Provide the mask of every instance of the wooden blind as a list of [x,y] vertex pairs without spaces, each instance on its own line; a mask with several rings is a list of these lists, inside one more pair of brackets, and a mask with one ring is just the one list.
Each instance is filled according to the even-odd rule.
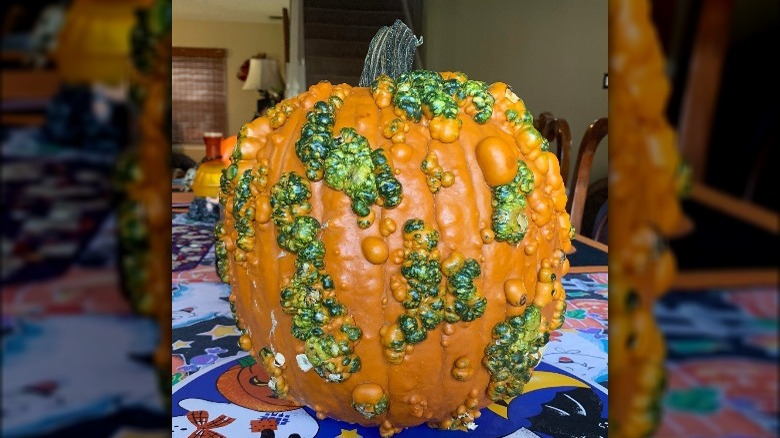
[[226,105],[226,49],[172,47],[172,54],[172,137],[174,143],[203,143],[202,133],[208,131],[217,131],[226,133],[227,126]]

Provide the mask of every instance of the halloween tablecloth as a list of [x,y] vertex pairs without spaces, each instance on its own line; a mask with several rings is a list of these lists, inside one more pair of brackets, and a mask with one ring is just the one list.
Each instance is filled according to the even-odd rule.
[[[158,372],[150,360],[160,338],[157,323],[133,314],[120,289],[117,272],[110,257],[104,266],[76,261],[63,274],[40,281],[27,280],[2,287],[2,334],[2,437],[124,437],[132,430],[148,434],[162,431],[168,422],[159,384]],[[109,215],[100,231],[79,255],[90,259],[100,254],[115,254],[114,222]]]
[[664,410],[661,424],[656,437],[778,437],[778,290],[776,286],[738,289],[671,292],[656,304],[656,318],[666,339],[667,351],[667,387],[663,402]]
[[2,294],[2,406],[0,435],[4,437],[122,437],[133,431],[149,434],[167,427],[168,418],[160,392],[158,373],[150,360],[159,339],[158,326],[148,319],[134,315],[121,292],[117,268],[116,223],[111,210],[109,176],[112,171],[113,157],[44,144],[37,140],[35,131],[24,130],[4,140],[2,147],[3,208],[2,213],[3,259]]
[[[110,164],[86,162],[77,158],[5,157],[0,167],[3,187],[0,214],[3,259],[2,270],[2,281],[4,285],[27,281],[55,278],[63,274],[91,240],[108,214],[111,201]],[[100,257],[89,259],[83,258],[79,261],[85,264],[100,264],[105,258]]]
[[[657,305],[656,316],[668,342],[667,388],[663,401],[662,422],[655,436],[666,438],[711,437],[777,437],[777,410],[778,292],[775,286],[766,288],[710,290],[667,294]],[[188,264],[200,257],[195,268],[172,272],[173,310],[172,380],[173,388],[173,436],[189,437],[196,430],[207,430],[227,436],[271,436],[287,438],[292,435],[324,437],[375,437],[378,431],[328,419],[319,422],[310,409],[276,406],[266,390],[251,404],[234,396],[241,375],[255,377],[260,384],[268,379],[260,367],[236,346],[240,333],[235,329],[227,301],[229,286],[219,283],[215,274],[213,247],[202,254],[193,251],[188,257]],[[578,273],[565,276],[568,306],[565,325],[552,335],[541,364],[526,393],[504,406],[497,404],[485,409],[477,421],[479,437],[591,437],[606,436],[608,323],[607,273]],[[403,431],[399,436],[453,436],[423,426]],[[193,227],[211,227],[179,216],[173,223]]]
[[[237,346],[240,333],[235,326],[228,303],[229,287],[219,282],[215,273],[213,248],[201,254],[199,241],[194,242],[204,229],[211,230],[207,224],[187,222],[184,217],[174,217],[174,248],[192,247],[184,258],[181,253],[172,255],[183,267],[197,263],[196,268],[173,270],[172,277],[173,314],[172,375],[172,433],[174,437],[189,437],[202,431],[228,437],[315,437],[378,437],[378,429],[327,419],[317,421],[313,411],[306,407],[290,406],[270,397],[271,393],[263,383],[269,381],[264,369]],[[544,356],[524,394],[505,404],[495,404],[483,410],[473,437],[523,437],[606,436],[607,420],[607,274],[568,274],[563,281],[569,298],[566,323],[561,329],[553,332]],[[461,432],[442,432],[422,426],[402,431],[397,437],[446,437]],[[250,400],[237,394],[246,394],[241,385],[251,380],[255,383]]]

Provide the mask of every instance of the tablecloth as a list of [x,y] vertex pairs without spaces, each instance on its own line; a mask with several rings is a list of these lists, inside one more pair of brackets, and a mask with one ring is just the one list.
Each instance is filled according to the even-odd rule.
[[[215,274],[213,247],[203,253],[200,237],[212,226],[187,220],[182,214],[173,217],[174,229],[174,247],[180,250],[171,256],[180,266],[172,272],[172,326],[173,330],[172,359],[172,432],[174,437],[188,437],[197,430],[207,429],[226,437],[274,436],[286,438],[296,433],[301,437],[378,437],[378,430],[331,419],[317,420],[312,410],[306,407],[288,406],[272,398],[268,387],[249,402],[237,397],[241,380],[234,376],[251,372],[258,382],[268,382],[267,374],[236,345],[240,333],[234,324],[227,299],[230,293],[229,286],[219,282]],[[544,356],[525,392],[508,403],[495,404],[483,409],[474,437],[521,437],[606,436],[607,418],[607,325],[607,273],[582,273],[568,275],[562,280],[568,296],[567,320],[563,327],[553,332]],[[397,437],[450,437],[459,432],[442,432],[423,425],[402,431]],[[192,248],[182,259],[181,248]]]
[[[777,411],[778,295],[777,286],[758,288],[670,292],[656,305],[656,316],[667,343],[667,388],[662,401],[662,421],[655,435],[662,438],[715,437],[769,437],[778,435]],[[174,436],[189,436],[198,421],[190,412],[206,412],[211,420],[221,415],[236,419],[229,424],[212,430],[227,436],[252,436],[263,430],[261,426],[276,427],[275,436],[288,437],[293,426],[300,436],[334,437],[376,437],[378,431],[331,420],[317,421],[310,409],[274,410],[272,404],[259,404],[251,410],[231,402],[230,389],[221,392],[217,384],[244,369],[254,371],[261,382],[265,375],[237,346],[238,332],[234,325],[227,301],[229,287],[219,282],[215,272],[213,247],[203,251],[198,241],[185,262],[196,267],[172,271],[173,311],[172,371]],[[567,292],[567,318],[563,327],[553,333],[537,374],[541,378],[528,385],[532,388],[506,406],[496,405],[486,408],[478,421],[480,436],[544,437],[605,436],[602,427],[607,421],[608,273],[578,273],[568,275],[563,279]],[[447,434],[422,427],[403,431],[399,436],[443,436]],[[210,225],[190,221],[182,214],[172,220],[177,226],[210,229]],[[565,403],[570,397],[587,409],[580,419]],[[587,265],[601,255],[594,253],[581,261]]]
[[769,287],[670,292],[657,303],[655,314],[667,344],[667,387],[663,402],[664,411],[661,425],[655,436],[667,438],[712,437],[778,437],[778,288],[774,285]]
[[160,391],[158,373],[150,360],[159,340],[158,326],[152,320],[134,315],[121,292],[117,267],[116,224],[111,208],[109,177],[114,160],[102,154],[42,143],[34,130],[20,130],[13,133],[2,145],[3,210],[2,215],[3,256],[2,297],[2,392],[1,436],[6,437],[127,437],[134,433],[150,434],[167,428],[168,418]]

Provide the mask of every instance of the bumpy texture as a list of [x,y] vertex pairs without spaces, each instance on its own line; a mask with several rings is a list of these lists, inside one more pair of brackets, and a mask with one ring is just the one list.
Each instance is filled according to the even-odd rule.
[[139,11],[132,35],[132,56],[134,64],[130,91],[133,105],[138,109],[137,128],[137,140],[123,153],[116,176],[118,235],[122,288],[128,296],[133,309],[140,314],[154,318],[163,330],[153,358],[161,378],[161,393],[166,402],[170,404],[170,356],[171,334],[170,326],[171,310],[169,265],[160,262],[154,255],[171,253],[170,231],[171,220],[169,202],[170,181],[164,176],[170,174],[170,61],[171,33],[171,0],[155,0],[145,9]]
[[610,151],[609,193],[613,205],[620,205],[620,213],[610,224],[611,251],[610,262],[610,410],[609,436],[624,438],[651,436],[658,425],[665,378],[665,348],[663,338],[653,316],[654,303],[669,287],[676,271],[675,260],[665,240],[680,226],[682,218],[680,197],[685,195],[690,174],[677,149],[676,133],[666,119],[665,109],[671,87],[664,71],[664,56],[652,21],[649,1],[621,0],[609,2],[610,62],[610,111],[620,115],[610,120],[610,141],[621,146]]
[[322,82],[301,95],[286,100],[242,128],[221,183],[222,222],[215,227],[218,271],[232,287],[231,301],[242,336],[239,344],[267,368],[275,394],[313,408],[319,415],[379,427],[383,437],[422,423],[445,429],[471,429],[481,407],[519,395],[539,360],[550,333],[564,322],[565,294],[560,279],[568,272],[571,231],[557,158],[546,147],[522,101],[503,83],[488,84],[468,79],[464,74],[412,71],[394,79],[381,75],[366,89]]

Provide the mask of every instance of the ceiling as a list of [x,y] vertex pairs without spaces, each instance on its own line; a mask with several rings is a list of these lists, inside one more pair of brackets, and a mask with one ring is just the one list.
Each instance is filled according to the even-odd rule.
[[272,20],[269,16],[277,16],[281,17],[283,8],[289,8],[289,0],[178,0],[172,3],[172,17],[174,21],[178,19],[212,21],[247,22],[281,23],[281,19]]

